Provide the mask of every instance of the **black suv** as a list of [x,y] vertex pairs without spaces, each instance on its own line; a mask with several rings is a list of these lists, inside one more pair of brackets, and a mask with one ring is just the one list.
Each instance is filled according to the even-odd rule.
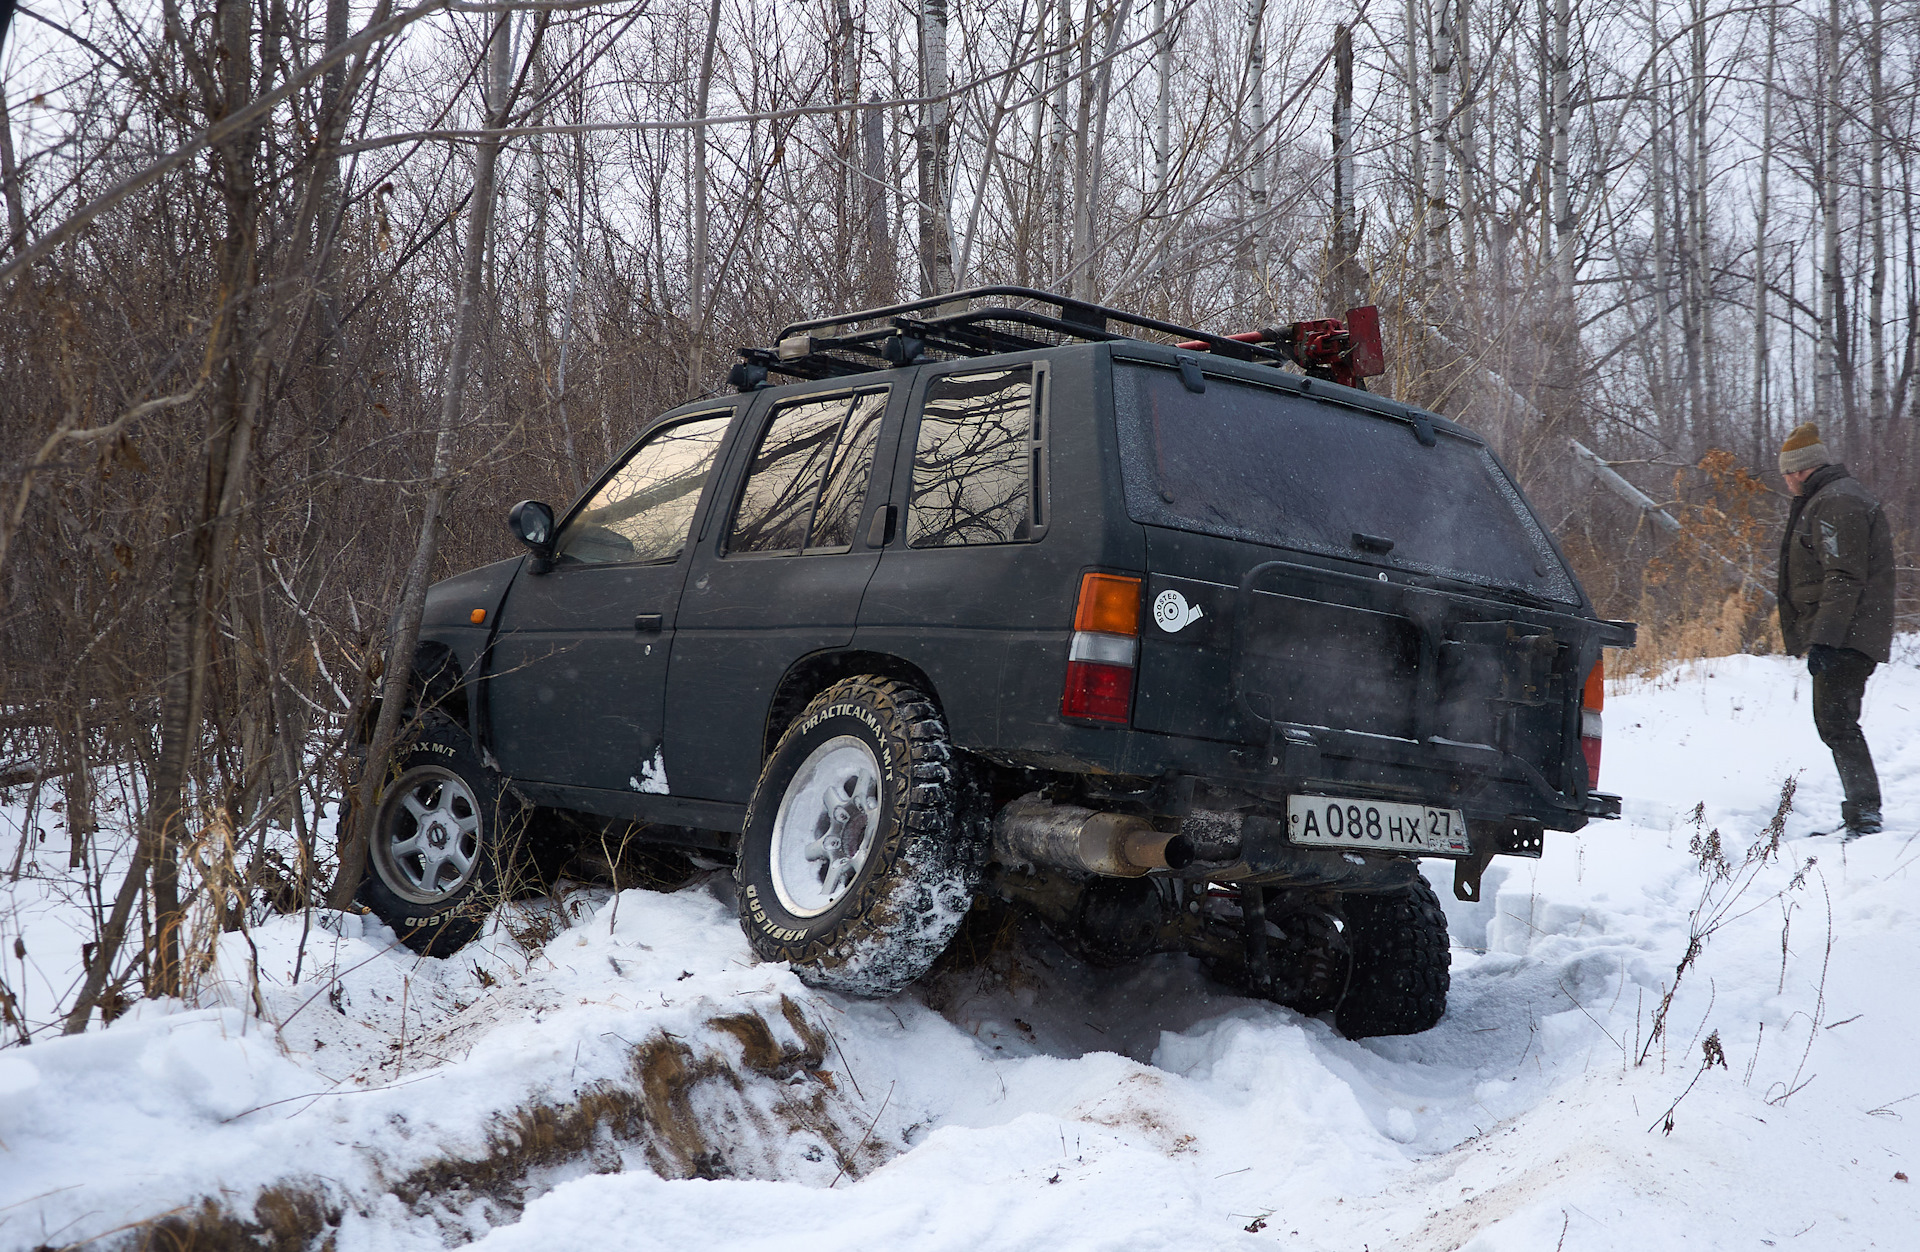
[[1574,830],[1619,808],[1597,789],[1602,647],[1632,645],[1632,625],[1599,620],[1546,529],[1483,440],[1445,418],[1365,393],[1359,376],[1379,370],[1377,324],[1368,313],[1227,338],[1021,288],[987,288],[785,328],[773,349],[743,349],[731,394],[662,414],[564,515],[526,501],[509,518],[530,553],[442,581],[430,591],[410,696],[420,713],[380,801],[362,899],[420,950],[447,951],[472,937],[506,879],[510,847],[629,865],[734,867],[742,926],[761,957],[789,961],[808,982],[862,996],[891,994],[929,969],[973,907],[1027,907],[1088,961],[1117,965],[1156,951],[1188,951],[1230,985],[1333,1019],[1348,1036],[1424,1031],[1441,1017],[1447,985],[1446,921],[1416,858],[1452,858],[1457,896],[1471,901],[1492,855],[1539,856],[1545,829]]

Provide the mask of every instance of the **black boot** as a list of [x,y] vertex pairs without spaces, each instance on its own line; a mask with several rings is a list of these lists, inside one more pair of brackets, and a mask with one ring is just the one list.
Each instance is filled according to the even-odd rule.
[[1881,833],[1883,829],[1882,818],[1878,806],[1860,805],[1847,800],[1841,807],[1843,820],[1835,829],[1811,832],[1815,837],[1838,836],[1844,841],[1850,841],[1865,835]]
[[1883,829],[1881,814],[1877,808],[1867,808],[1863,806],[1846,822],[1841,834],[1844,841],[1850,841],[1862,836],[1881,833]]

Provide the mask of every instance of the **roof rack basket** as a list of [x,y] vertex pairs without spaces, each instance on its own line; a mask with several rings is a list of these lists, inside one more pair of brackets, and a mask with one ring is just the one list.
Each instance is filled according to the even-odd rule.
[[988,285],[902,303],[789,324],[780,330],[774,348],[743,348],[729,381],[743,392],[765,386],[769,371],[802,379],[823,379],[890,368],[945,357],[973,357],[1038,349],[1069,341],[1096,342],[1134,337],[1114,326],[1172,339],[1181,347],[1277,366],[1297,360],[1287,344],[1258,338],[1278,333],[1265,331],[1247,336],[1225,336],[1028,287]]

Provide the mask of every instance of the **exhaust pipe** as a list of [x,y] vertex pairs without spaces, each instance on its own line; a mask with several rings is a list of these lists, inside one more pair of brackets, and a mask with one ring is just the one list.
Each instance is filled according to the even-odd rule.
[[1025,864],[1110,877],[1138,877],[1156,869],[1182,869],[1194,861],[1194,848],[1187,836],[1156,831],[1145,818],[1050,803],[1034,795],[1010,802],[997,816],[993,836],[993,855],[1005,864]]

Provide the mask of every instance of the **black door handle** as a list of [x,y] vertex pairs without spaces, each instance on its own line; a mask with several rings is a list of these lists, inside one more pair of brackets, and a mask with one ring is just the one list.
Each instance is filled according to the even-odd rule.
[[891,504],[885,504],[876,510],[870,522],[867,538],[868,547],[878,548],[883,547],[890,543],[894,535],[895,509]]
[[647,633],[660,633],[663,628],[663,614],[653,613],[637,615],[634,620],[634,627],[637,631]]

